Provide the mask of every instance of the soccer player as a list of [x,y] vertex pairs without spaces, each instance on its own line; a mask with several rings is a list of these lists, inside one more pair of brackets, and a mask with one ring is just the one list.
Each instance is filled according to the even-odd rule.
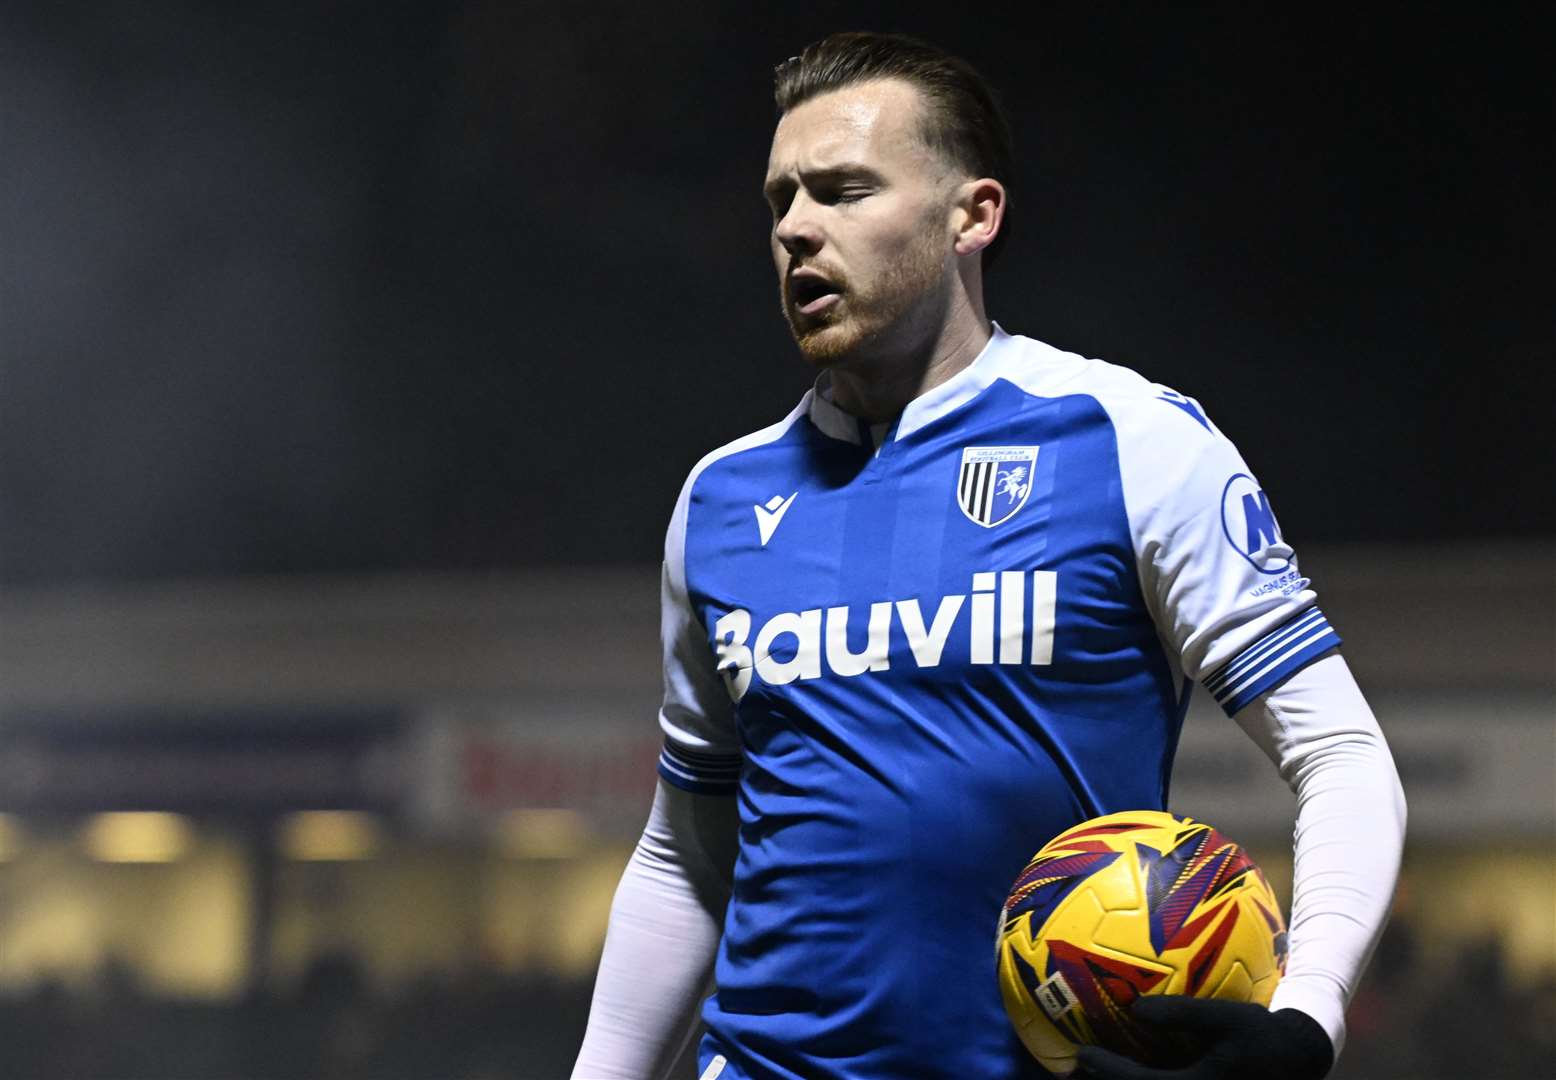
[[[663,563],[664,747],[650,820],[617,889],[576,1079],[661,1078],[687,1043],[704,993],[703,1080],[989,1080],[1046,1075],[1021,1045],[999,1001],[992,946],[1005,893],[1033,850],[1068,826],[1105,812],[1165,808],[1170,768],[1192,681],[1199,681],[1273,760],[1298,797],[1289,967],[1270,1007],[1182,998],[1141,999],[1139,1018],[1199,1034],[1204,1056],[1183,1077],[1318,1078],[1327,1072],[1344,1036],[1343,1009],[1385,920],[1402,844],[1405,806],[1388,748],[1256,478],[1196,401],[1127,370],[1008,332],[986,316],[982,278],[1004,238],[1011,161],[1007,128],[988,86],[968,65],[924,43],[894,35],[836,34],[777,68],[778,119],[764,182],[782,309],[803,357],[821,370],[814,387],[782,421],[712,452],[692,469],[670,520]],[[1129,1080],[1170,1075],[1086,1047],[1081,1072]]]

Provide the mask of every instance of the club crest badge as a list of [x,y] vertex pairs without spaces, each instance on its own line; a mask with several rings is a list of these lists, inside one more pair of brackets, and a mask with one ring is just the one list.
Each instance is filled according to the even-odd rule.
[[1012,517],[1026,502],[1030,494],[1039,446],[1024,447],[966,447],[963,451],[957,486],[957,502],[966,517],[985,528],[997,526]]

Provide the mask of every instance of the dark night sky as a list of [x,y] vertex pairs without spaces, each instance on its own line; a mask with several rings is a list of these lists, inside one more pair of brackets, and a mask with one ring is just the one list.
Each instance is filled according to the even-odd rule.
[[834,4],[786,13],[646,5],[294,3],[257,5],[7,4],[0,32],[0,582],[50,583],[279,571],[511,568],[540,563],[655,560],[679,482],[703,451],[782,416],[809,382],[778,315],[759,187],[772,125],[771,66],[834,28],[919,32],[975,62],[1004,94],[1021,159],[1009,246],[990,284],[990,312],[1008,329],[1128,365],[1199,398],[1270,489],[1289,538],[1316,542],[1553,535],[1553,113],[1548,61],[1530,11],[1484,4],[1429,26],[1407,5],[1374,6],[1368,14],[1251,12],[1238,5],[1188,15],[1155,5],[1020,5],[1022,25],[988,7]]

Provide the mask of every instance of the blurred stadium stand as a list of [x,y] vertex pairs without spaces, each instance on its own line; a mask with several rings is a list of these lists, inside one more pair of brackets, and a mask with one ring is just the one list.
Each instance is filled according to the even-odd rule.
[[[354,1077],[543,1080],[566,1075],[581,1031],[611,892],[652,793],[659,675],[656,567],[491,576],[203,581],[88,589],[7,589],[0,613],[0,1075],[22,1077]],[[1411,837],[1396,917],[1352,1011],[1353,1038],[1338,1077],[1552,1076],[1556,994],[1556,577],[1548,545],[1307,549],[1303,561],[1394,746],[1411,803]],[[1291,798],[1260,753],[1202,697],[1186,725],[1172,808],[1215,821],[1253,848],[1289,901]]]

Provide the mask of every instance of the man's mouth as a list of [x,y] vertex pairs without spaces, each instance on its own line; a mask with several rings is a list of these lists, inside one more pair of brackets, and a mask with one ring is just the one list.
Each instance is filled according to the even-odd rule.
[[800,273],[790,278],[790,294],[795,307],[801,314],[809,316],[819,314],[832,306],[841,299],[841,291],[839,287],[820,275],[809,273]]

